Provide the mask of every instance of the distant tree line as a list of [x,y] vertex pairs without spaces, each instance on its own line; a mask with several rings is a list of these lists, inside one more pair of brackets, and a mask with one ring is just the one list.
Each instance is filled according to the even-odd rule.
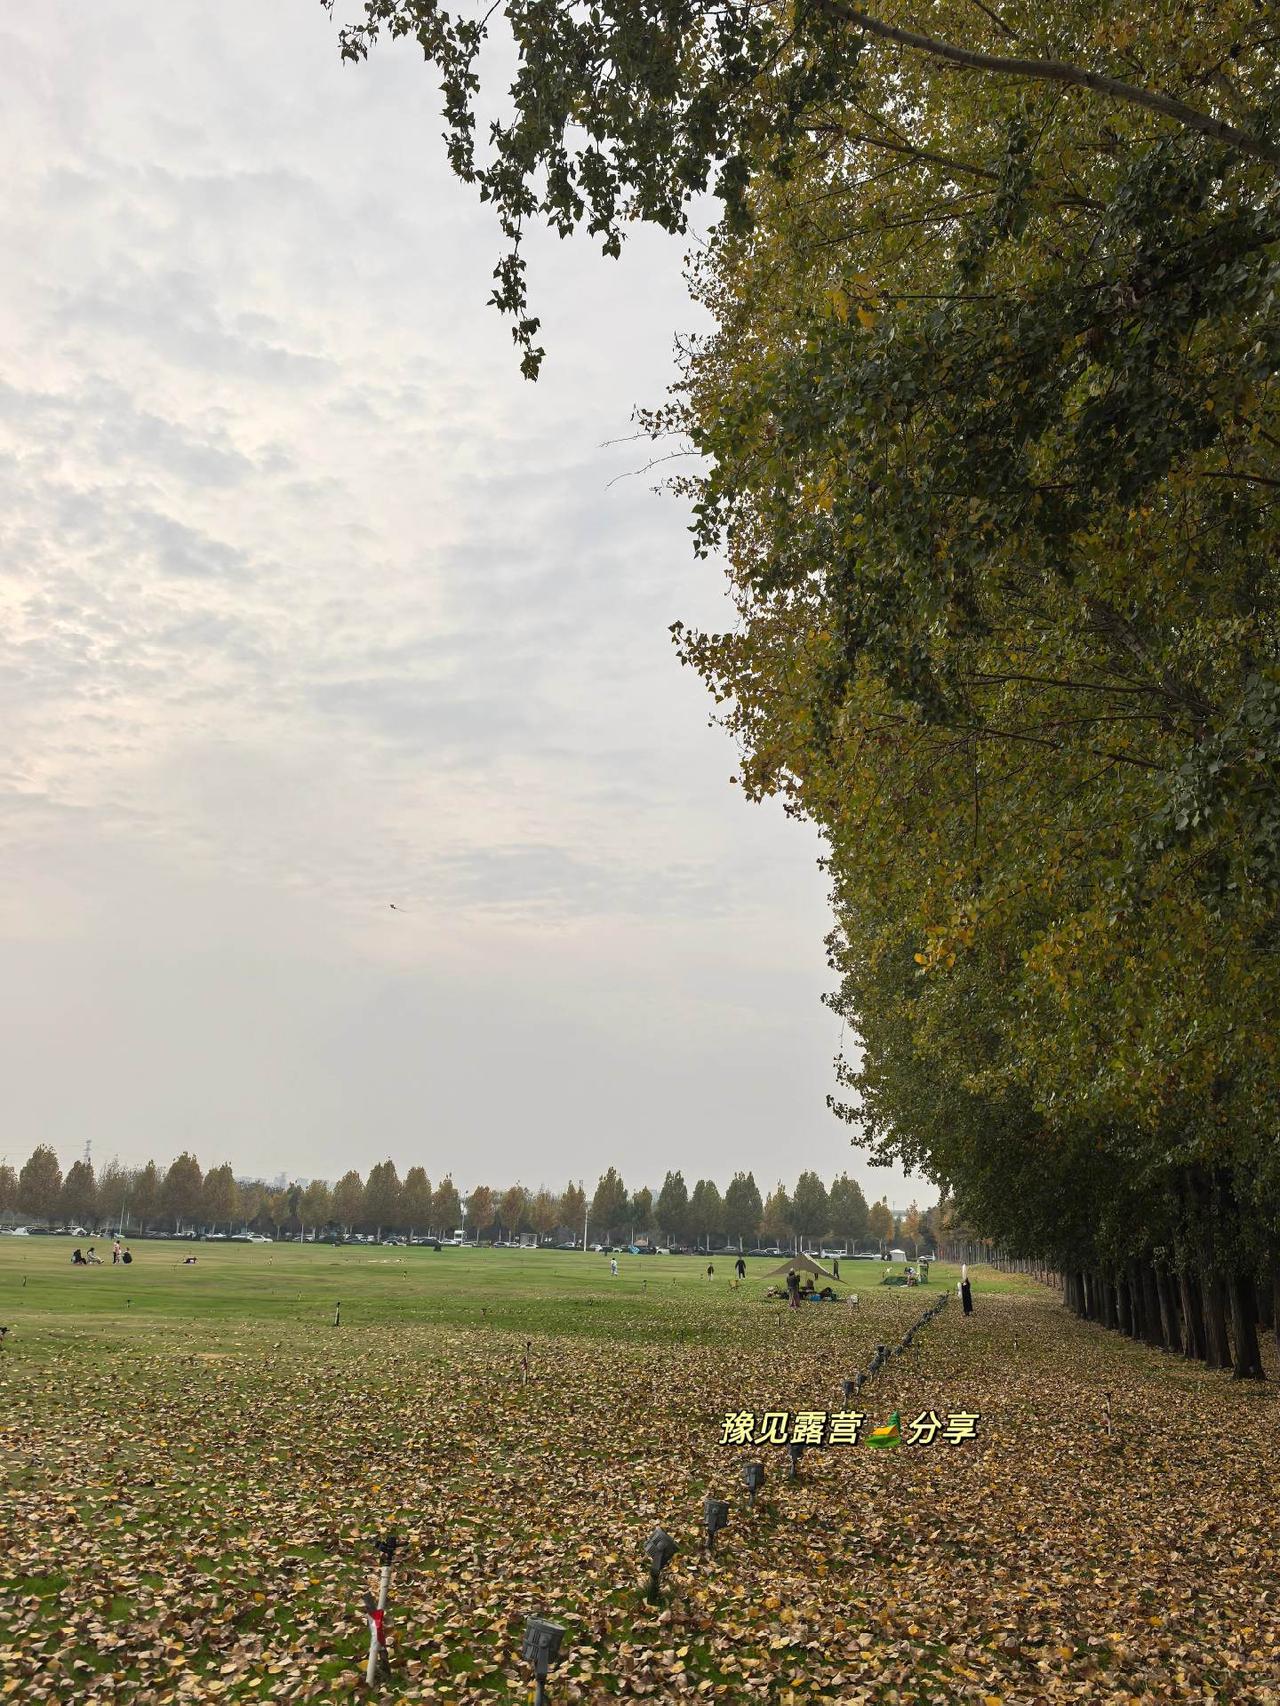
[[483,1241],[529,1234],[547,1240],[561,1234],[608,1242],[655,1239],[697,1247],[812,1244],[821,1241],[911,1244],[911,1253],[936,1246],[940,1229],[937,1209],[894,1215],[883,1198],[869,1206],[857,1181],[843,1174],[828,1185],[812,1170],[801,1174],[790,1192],[780,1183],[763,1199],[752,1172],[737,1172],[723,1192],[711,1179],[697,1179],[691,1191],[680,1171],[668,1172],[658,1193],[645,1186],[629,1192],[616,1168],[607,1168],[590,1196],[572,1180],[563,1190],[478,1184],[463,1199],[448,1173],[433,1187],[423,1167],[411,1166],[402,1177],[390,1158],[374,1165],[365,1176],[353,1168],[334,1183],[316,1179],[281,1187],[235,1177],[228,1163],[203,1171],[196,1157],[185,1150],[164,1170],[153,1161],[131,1169],[111,1163],[97,1173],[89,1160],[77,1160],[63,1173],[54,1149],[40,1144],[21,1167],[0,1166],[0,1215],[17,1213],[54,1224],[145,1230],[258,1230],[275,1237],[312,1232],[446,1236],[459,1227]]

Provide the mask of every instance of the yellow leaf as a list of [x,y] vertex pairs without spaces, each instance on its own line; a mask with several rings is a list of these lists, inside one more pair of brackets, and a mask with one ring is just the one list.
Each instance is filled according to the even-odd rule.
[[857,310],[857,319],[864,329],[869,329],[874,326],[877,316],[873,311],[863,306],[859,306]]

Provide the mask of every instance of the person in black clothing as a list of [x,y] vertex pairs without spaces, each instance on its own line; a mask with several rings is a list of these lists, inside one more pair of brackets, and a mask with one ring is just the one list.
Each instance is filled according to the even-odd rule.
[[71,1260],[72,1265],[87,1265],[81,1249],[78,1246],[73,1253]]
[[746,1277],[746,1263],[740,1254],[735,1264],[736,1273],[740,1281]]
[[839,1257],[834,1258],[832,1263],[833,1277],[837,1279],[839,1278]]
[[798,1272],[793,1268],[788,1271],[786,1281],[789,1297],[789,1306],[795,1308],[800,1307],[800,1281]]
[[970,1280],[966,1276],[961,1283],[961,1292],[963,1311],[966,1316],[972,1315],[973,1309]]

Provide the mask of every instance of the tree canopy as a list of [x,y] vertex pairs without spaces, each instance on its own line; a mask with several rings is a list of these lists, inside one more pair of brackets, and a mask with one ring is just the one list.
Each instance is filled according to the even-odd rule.
[[974,6],[970,0],[806,0],[790,7],[509,0],[501,10],[519,51],[506,107],[477,150],[478,56],[495,13],[453,13],[422,0],[368,0],[341,49],[361,61],[381,34],[414,37],[441,77],[450,162],[495,208],[508,247],[494,290],[533,376],[541,363],[519,244],[531,221],[590,232],[616,255],[628,220],[680,231],[708,189],[724,206],[690,279],[715,328],[685,345],[677,391],[647,426],[697,459],[687,480],[697,550],[726,560],[739,619],[730,634],[675,633],[683,656],[706,677],[738,745],[747,795],[776,794],[825,833],[835,908],[833,1001],[862,1044],[839,1104],[880,1159],[923,1169],[956,1195],[961,1214],[1008,1243],[1114,1273],[1132,1260],[1229,1284],[1238,1316],[1267,1266],[1280,1289],[1280,1158],[1274,1042],[1280,914],[1280,672],[1275,501],[1280,482],[1276,371],[1280,348],[1280,82],[1273,19],[1246,0],[1136,0],[1120,16],[1090,0]]

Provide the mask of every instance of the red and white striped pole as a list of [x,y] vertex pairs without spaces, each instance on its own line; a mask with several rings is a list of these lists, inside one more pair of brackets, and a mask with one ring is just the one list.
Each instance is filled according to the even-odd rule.
[[392,1563],[397,1544],[397,1537],[391,1533],[377,1544],[382,1563],[377,1604],[370,1593],[365,1595],[365,1609],[369,1625],[370,1643],[365,1682],[370,1688],[375,1685],[380,1667],[389,1672],[389,1658],[386,1636],[386,1619]]

